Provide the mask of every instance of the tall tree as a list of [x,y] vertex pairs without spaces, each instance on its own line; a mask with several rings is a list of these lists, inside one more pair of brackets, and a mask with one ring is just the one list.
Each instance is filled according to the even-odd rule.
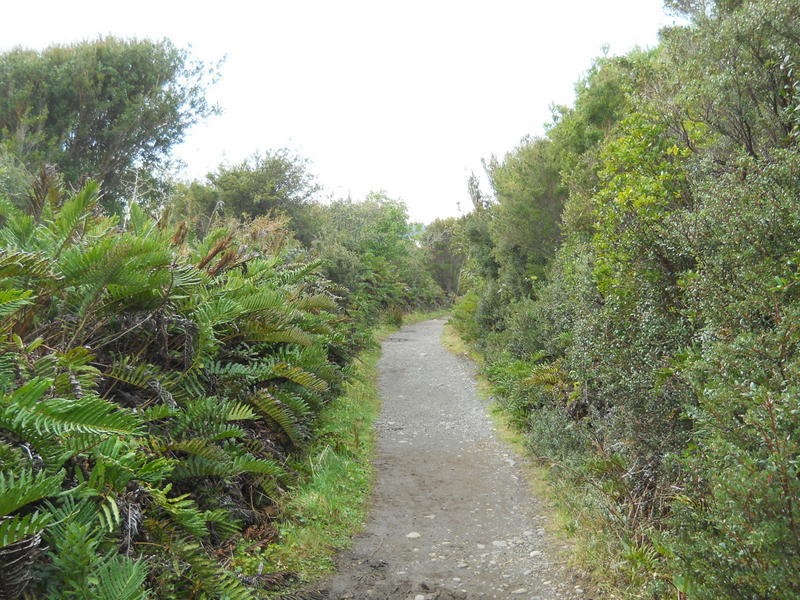
[[9,150],[35,171],[42,162],[54,163],[64,175],[67,182],[75,184],[87,176],[100,181],[107,196],[114,197],[120,195],[121,179],[134,167],[147,169],[165,157],[173,146],[182,140],[188,127],[217,110],[204,97],[205,85],[213,72],[200,62],[190,59],[187,51],[175,47],[170,41],[128,40],[108,37],[69,45],[54,45],[42,51],[17,48],[0,55],[0,139]]

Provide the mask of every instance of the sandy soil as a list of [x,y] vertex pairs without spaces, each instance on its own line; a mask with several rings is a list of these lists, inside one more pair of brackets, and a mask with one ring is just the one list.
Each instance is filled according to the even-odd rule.
[[377,478],[370,519],[350,550],[339,557],[337,574],[315,596],[335,600],[370,598],[378,600],[514,599],[539,600],[591,598],[579,579],[564,565],[564,547],[547,532],[548,518],[541,501],[532,496],[520,460],[509,446],[497,439],[483,402],[475,389],[474,364],[447,352],[439,343],[444,320],[439,319],[408,326],[385,340],[379,370],[383,409],[378,423]]

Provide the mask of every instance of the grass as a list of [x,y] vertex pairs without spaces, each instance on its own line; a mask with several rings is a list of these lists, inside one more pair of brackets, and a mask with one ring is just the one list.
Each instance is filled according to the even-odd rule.
[[[257,556],[239,560],[244,571],[253,572],[261,562],[265,572],[292,571],[305,583],[316,580],[332,572],[337,552],[347,547],[366,519],[375,474],[372,462],[375,444],[374,424],[380,409],[377,383],[378,377],[377,363],[382,352],[378,344],[361,353],[355,362],[355,374],[345,386],[343,394],[322,411],[315,429],[315,438],[302,459],[296,460],[292,467],[301,474],[300,481],[285,493],[279,504],[279,540]],[[445,315],[447,310],[404,314],[403,323],[410,324]],[[395,326],[386,324],[373,329],[375,339],[380,340],[399,329]]]
[[375,475],[371,462],[374,449],[374,423],[379,411],[377,387],[377,364],[381,350],[377,346],[362,352],[359,358],[356,376],[345,386],[344,394],[322,411],[316,430],[316,441],[310,446],[303,461],[294,465],[304,476],[299,485],[288,491],[280,505],[281,520],[279,541],[269,547],[265,556],[270,566],[269,570],[297,572],[303,582],[313,580],[331,571],[336,551],[346,546],[365,520],[367,512],[367,502]]
[[467,342],[462,339],[454,325],[447,323],[443,329],[441,340],[443,346],[452,353],[457,355],[467,357],[482,366],[483,362],[482,358]]

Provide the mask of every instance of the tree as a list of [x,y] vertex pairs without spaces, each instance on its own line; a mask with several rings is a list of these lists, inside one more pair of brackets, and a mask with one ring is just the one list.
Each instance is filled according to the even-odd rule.
[[409,223],[406,205],[381,193],[370,193],[365,200],[356,203],[349,199],[334,201],[322,208],[323,214],[318,238],[313,248],[324,262],[326,276],[349,291],[348,298],[354,308],[364,314],[366,318],[373,318],[380,312],[388,309],[435,305],[442,301],[442,293],[424,264],[421,249],[417,246],[413,237],[413,225]]
[[121,195],[121,179],[134,167],[149,169],[165,157],[173,146],[182,140],[187,129],[200,119],[217,112],[203,97],[207,76],[213,73],[202,63],[190,59],[187,51],[175,47],[170,41],[128,40],[107,37],[98,40],[67,45],[55,45],[41,51],[18,48],[0,55],[0,140],[34,172],[45,162],[54,163],[63,174],[67,183],[75,185],[89,176],[100,181],[106,196],[112,199]]
[[557,157],[552,151],[552,143],[545,139],[525,139],[522,144],[500,162],[493,160],[489,163],[488,170],[497,200],[495,216],[490,228],[497,262],[501,265],[500,279],[515,295],[522,296],[530,293],[532,280],[543,275],[545,265],[552,255],[559,242],[559,219],[565,195],[561,182]]
[[207,183],[193,182],[176,197],[174,207],[176,214],[193,215],[200,221],[196,224],[203,230],[207,227],[208,222],[218,216],[237,219],[261,216],[271,213],[283,213],[291,219],[290,226],[299,241],[309,244],[319,231],[317,222],[319,207],[313,200],[320,188],[308,168],[308,160],[293,154],[285,148],[254,155],[237,164],[220,166],[216,172],[207,175]]
[[449,296],[454,296],[458,293],[460,274],[466,259],[465,245],[464,218],[458,219],[452,217],[444,219],[437,219],[427,226],[421,236],[421,242],[425,255],[428,268],[437,283]]

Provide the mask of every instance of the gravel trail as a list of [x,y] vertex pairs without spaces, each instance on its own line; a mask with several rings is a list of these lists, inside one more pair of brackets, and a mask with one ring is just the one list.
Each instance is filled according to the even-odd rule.
[[356,538],[352,549],[339,557],[337,574],[327,583],[323,595],[329,599],[442,600],[514,599],[541,600],[590,598],[580,582],[563,564],[563,548],[544,530],[547,520],[540,501],[531,495],[520,461],[511,448],[496,438],[484,404],[475,389],[474,364],[445,350],[439,342],[445,320],[438,319],[407,326],[385,340],[379,365],[382,412],[378,422],[377,479],[370,515],[363,533]]

